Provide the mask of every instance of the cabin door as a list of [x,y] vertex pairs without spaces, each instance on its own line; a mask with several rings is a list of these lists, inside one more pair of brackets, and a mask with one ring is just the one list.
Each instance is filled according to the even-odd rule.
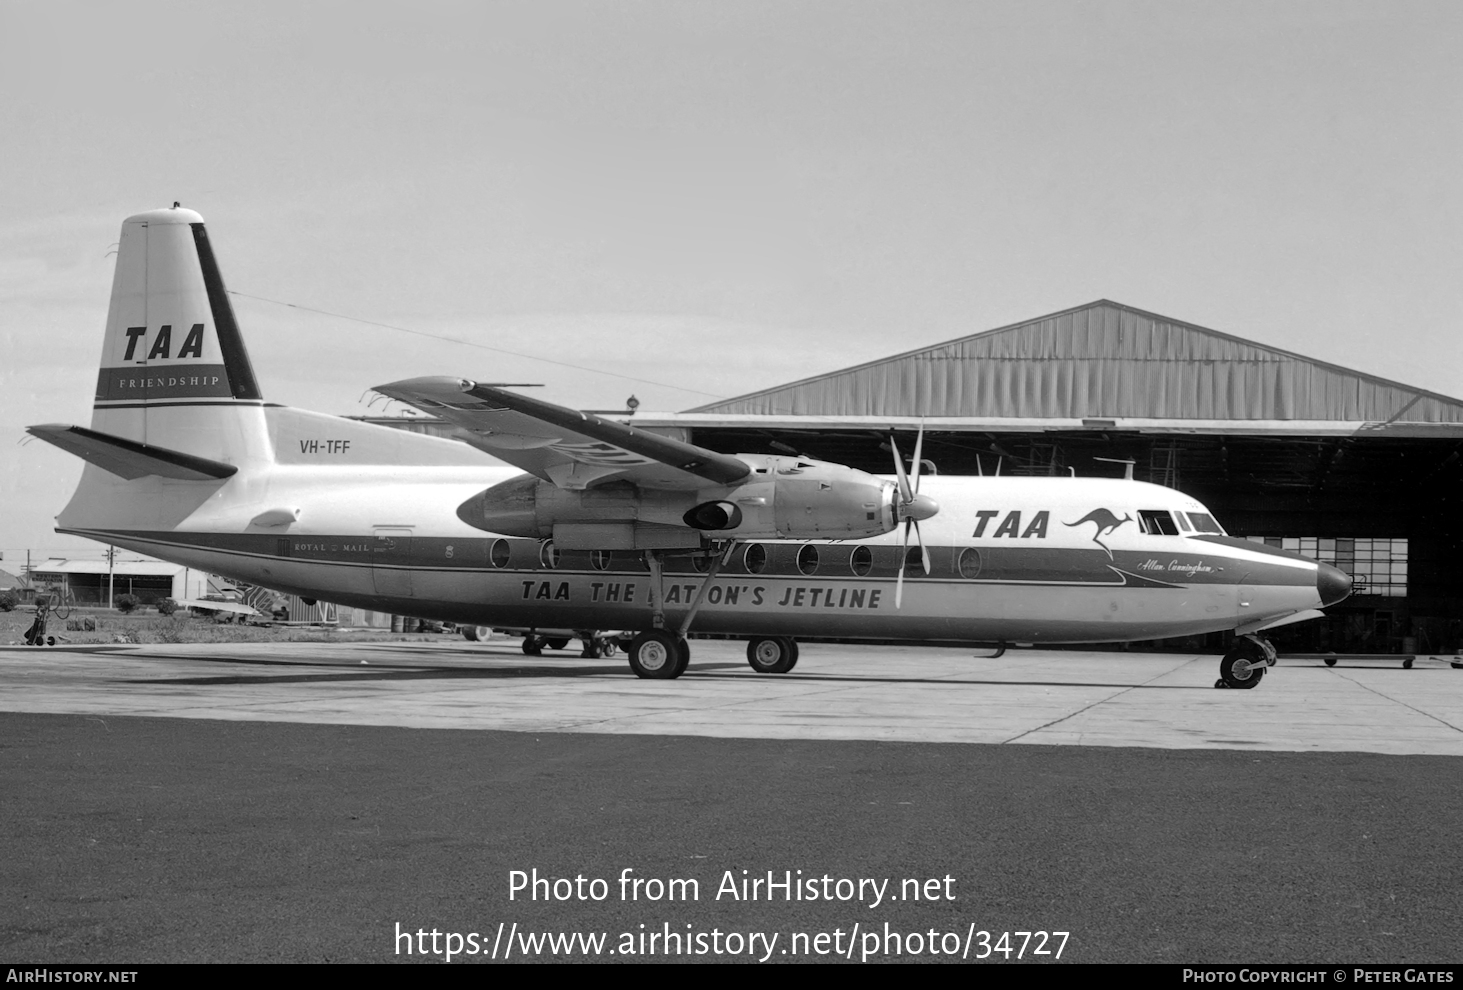
[[412,532],[410,528],[400,527],[375,527],[371,558],[373,587],[377,595],[395,598],[410,598],[414,594],[412,572],[408,569],[411,561]]

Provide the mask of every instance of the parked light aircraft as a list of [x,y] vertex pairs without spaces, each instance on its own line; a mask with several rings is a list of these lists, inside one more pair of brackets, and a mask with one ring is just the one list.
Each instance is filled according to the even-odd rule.
[[893,477],[882,477],[801,456],[727,455],[458,376],[419,378],[381,386],[376,390],[458,425],[462,443],[266,403],[248,356],[200,215],[177,207],[135,215],[123,223],[91,426],[42,425],[28,431],[86,460],[79,488],[59,517],[57,529],[306,598],[473,625],[639,631],[628,650],[630,666],[642,678],[673,678],[687,668],[689,631],[747,636],[749,663],[760,673],[786,672],[798,659],[796,637],[970,643],[1102,643],[1235,631],[1216,686],[1253,688],[1276,657],[1262,630],[1312,617],[1349,594],[1350,578],[1329,565],[1227,536],[1203,505],[1175,490],[1124,479],[919,476],[921,433],[909,477],[896,449]]

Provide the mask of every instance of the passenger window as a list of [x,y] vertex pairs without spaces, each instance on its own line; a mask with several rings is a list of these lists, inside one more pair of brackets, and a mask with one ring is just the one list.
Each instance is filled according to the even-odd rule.
[[1140,525],[1144,533],[1151,535],[1178,535],[1178,529],[1169,512],[1164,510],[1139,510]]
[[744,553],[743,562],[748,573],[759,574],[765,569],[767,562],[767,550],[762,544],[753,543],[748,545]]
[[982,560],[979,551],[973,547],[967,547],[962,552],[958,560],[958,568],[961,576],[967,579],[974,579],[979,576],[982,565]]
[[850,559],[850,566],[853,573],[860,577],[868,575],[872,568],[872,554],[870,548],[864,545],[860,545],[853,550]]
[[819,555],[817,547],[812,544],[805,544],[797,554],[797,565],[800,572],[806,575],[811,575],[817,572],[819,561]]
[[907,573],[923,575],[926,573],[924,566],[923,554],[919,546],[909,546],[906,552],[905,559],[905,569]]

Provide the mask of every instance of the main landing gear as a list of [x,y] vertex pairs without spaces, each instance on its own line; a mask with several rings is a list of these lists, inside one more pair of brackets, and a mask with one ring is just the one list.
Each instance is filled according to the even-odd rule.
[[1268,667],[1276,664],[1276,651],[1270,643],[1253,635],[1243,635],[1236,638],[1229,652],[1222,658],[1220,666],[1220,677],[1215,683],[1215,688],[1250,689],[1258,685]]
[[714,557],[689,609],[676,630],[667,629],[663,604],[665,600],[663,589],[663,550],[646,550],[645,555],[651,578],[652,628],[637,635],[627,649],[629,664],[636,676],[649,679],[673,679],[683,674],[689,663],[690,649],[687,637],[694,618],[704,601],[707,589],[736,548],[736,541],[730,541],[719,555]]
[[627,651],[630,667],[638,677],[652,679],[672,679],[680,676],[688,665],[690,657],[689,643],[683,638],[665,629],[653,629],[638,634],[632,641]]
[[789,637],[755,637],[749,640],[747,650],[748,663],[756,673],[782,674],[792,670],[798,660],[799,653],[796,641]]

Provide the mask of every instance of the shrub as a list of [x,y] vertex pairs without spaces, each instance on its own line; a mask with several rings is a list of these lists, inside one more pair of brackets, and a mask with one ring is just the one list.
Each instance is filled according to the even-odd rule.
[[123,594],[115,598],[114,604],[116,609],[124,613],[130,613],[136,609],[140,603],[139,599],[135,595],[127,594]]
[[19,598],[14,592],[8,591],[0,591],[0,611],[6,612],[14,610],[19,605]]
[[164,616],[171,616],[177,611],[179,607],[177,602],[170,597],[161,599],[156,604],[157,611]]

